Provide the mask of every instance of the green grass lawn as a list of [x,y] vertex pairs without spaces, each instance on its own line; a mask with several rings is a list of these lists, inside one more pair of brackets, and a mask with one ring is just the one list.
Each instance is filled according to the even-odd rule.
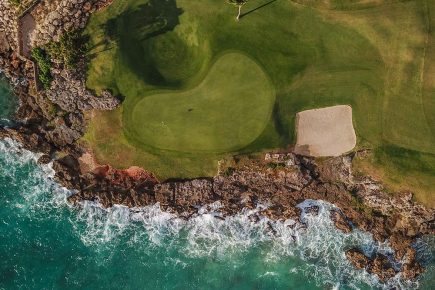
[[[98,92],[106,88],[125,97],[122,108],[114,112],[98,113],[93,117],[86,139],[100,161],[120,167],[140,165],[156,173],[160,178],[208,176],[215,173],[217,161],[227,155],[290,147],[295,141],[294,121],[296,112],[306,109],[339,104],[351,104],[359,146],[372,148],[379,153],[372,163],[386,172],[402,172],[407,164],[430,162],[435,154],[434,89],[434,58],[433,31],[430,15],[434,13],[433,1],[331,1],[327,4],[306,0],[278,0],[255,10],[270,1],[252,0],[243,8],[246,13],[239,22],[235,21],[236,9],[221,0],[192,1],[188,0],[118,0],[104,10],[93,15],[85,31],[91,38],[90,61],[87,80],[88,87]],[[429,192],[433,176],[421,166],[413,166],[413,173],[425,180],[422,192]],[[399,162],[394,152],[406,150],[414,154],[402,154]],[[379,148],[398,148],[392,151]]]
[[185,91],[171,91],[159,92],[142,99],[134,108],[130,122],[126,123],[125,127],[140,143],[161,149],[183,152],[231,152],[245,147],[251,143],[262,133],[271,115],[275,97],[274,90],[267,77],[259,66],[249,58],[239,53],[232,53],[221,56],[213,66],[203,81],[193,89]]

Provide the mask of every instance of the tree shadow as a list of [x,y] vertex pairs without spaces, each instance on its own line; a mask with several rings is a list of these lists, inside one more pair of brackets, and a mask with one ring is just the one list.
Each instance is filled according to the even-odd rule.
[[273,3],[278,0],[272,0],[255,8],[242,14],[241,14],[240,18],[242,18],[256,11],[269,5]]
[[122,61],[139,77],[146,82],[155,85],[165,85],[165,79],[160,72],[156,65],[151,46],[152,44],[152,39],[174,30],[176,26],[180,24],[179,17],[184,11],[177,7],[176,0],[151,0],[146,4],[138,6],[135,10],[129,11],[122,15],[120,21],[123,21],[117,27],[117,35],[113,38],[117,40],[119,51],[119,55]]
[[127,11],[122,17],[130,23],[129,28],[134,30],[138,39],[145,40],[159,35],[173,30],[176,26],[180,24],[179,17],[183,12],[182,8],[178,8],[175,0],[152,0],[145,4],[141,5],[136,9],[132,11]]
[[110,19],[100,26],[103,36],[99,42],[94,44],[88,50],[90,58],[94,57],[100,53],[115,48],[119,49],[119,56],[132,70],[138,76],[148,82],[154,84],[160,84],[164,82],[163,78],[156,68],[154,67],[153,62],[147,50],[147,40],[171,31],[180,24],[179,17],[183,13],[182,9],[177,7],[176,0],[151,0],[147,3],[138,6],[133,9],[127,10],[122,13],[115,18]]
[[[123,34],[130,34],[135,33],[138,39],[143,40],[171,31],[179,24],[179,16],[183,13],[182,9],[177,7],[175,0],[150,0],[148,3],[140,5],[132,10],[126,10],[115,18],[110,19],[100,26],[101,29],[104,33],[104,37],[105,39],[98,44],[96,46],[107,41],[119,41]],[[128,27],[130,31],[124,31],[120,28],[126,28]]]

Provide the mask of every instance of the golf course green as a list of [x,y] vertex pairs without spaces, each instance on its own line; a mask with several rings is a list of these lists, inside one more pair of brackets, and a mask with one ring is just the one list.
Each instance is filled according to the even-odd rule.
[[170,91],[155,94],[143,99],[137,104],[132,112],[131,124],[127,124],[127,127],[132,128],[139,141],[157,148],[185,152],[203,151],[208,152],[230,152],[247,146],[261,134],[270,118],[274,102],[274,91],[267,77],[256,63],[241,54],[231,53],[220,57],[211,69],[204,80],[194,89],[182,92]]
[[112,112],[94,112],[84,141],[92,148],[99,162],[122,168],[137,165],[152,171],[161,179],[211,176],[216,173],[218,161],[228,156],[292,147],[295,142],[295,114],[303,110],[343,104],[352,105],[354,126],[357,134],[357,149],[368,148],[374,152],[372,160],[355,162],[356,169],[369,172],[384,179],[395,190],[414,189],[419,200],[425,201],[429,191],[435,187],[435,83],[433,71],[435,65],[434,32],[431,16],[435,10],[433,1],[425,0],[398,1],[337,0],[329,1],[251,0],[243,7],[241,21],[235,21],[237,9],[221,0],[119,0],[91,17],[84,33],[90,37],[87,86],[97,92],[108,89],[123,98],[122,107]]

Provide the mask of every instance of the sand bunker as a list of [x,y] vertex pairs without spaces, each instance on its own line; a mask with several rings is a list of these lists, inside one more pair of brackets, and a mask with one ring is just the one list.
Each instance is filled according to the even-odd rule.
[[353,127],[352,118],[352,107],[345,105],[341,105],[330,107],[304,111],[297,113],[296,118],[297,142],[294,153],[318,157],[323,156],[338,156],[351,150],[356,146],[356,135]]

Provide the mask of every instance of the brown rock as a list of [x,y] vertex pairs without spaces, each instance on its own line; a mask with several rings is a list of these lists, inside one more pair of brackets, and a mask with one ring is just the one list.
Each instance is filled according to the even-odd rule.
[[350,233],[352,230],[352,228],[346,219],[346,218],[339,210],[335,210],[335,209],[330,211],[330,216],[334,223],[336,227],[337,228],[345,233]]
[[357,249],[353,249],[346,251],[346,253],[345,253],[348,260],[358,269],[366,269],[369,265],[369,258],[362,253],[362,252]]
[[402,277],[406,280],[413,280],[417,278],[418,276],[424,272],[424,268],[417,262],[415,260],[411,263],[405,263],[402,267],[401,271],[402,273]]
[[37,164],[47,164],[51,162],[51,157],[49,155],[45,154],[43,155],[39,158],[37,162],[39,163]]
[[390,262],[387,257],[381,254],[377,254],[374,260],[370,262],[370,264],[368,270],[369,273],[372,273],[377,275],[381,281],[385,281],[395,276],[397,273],[393,268]]

